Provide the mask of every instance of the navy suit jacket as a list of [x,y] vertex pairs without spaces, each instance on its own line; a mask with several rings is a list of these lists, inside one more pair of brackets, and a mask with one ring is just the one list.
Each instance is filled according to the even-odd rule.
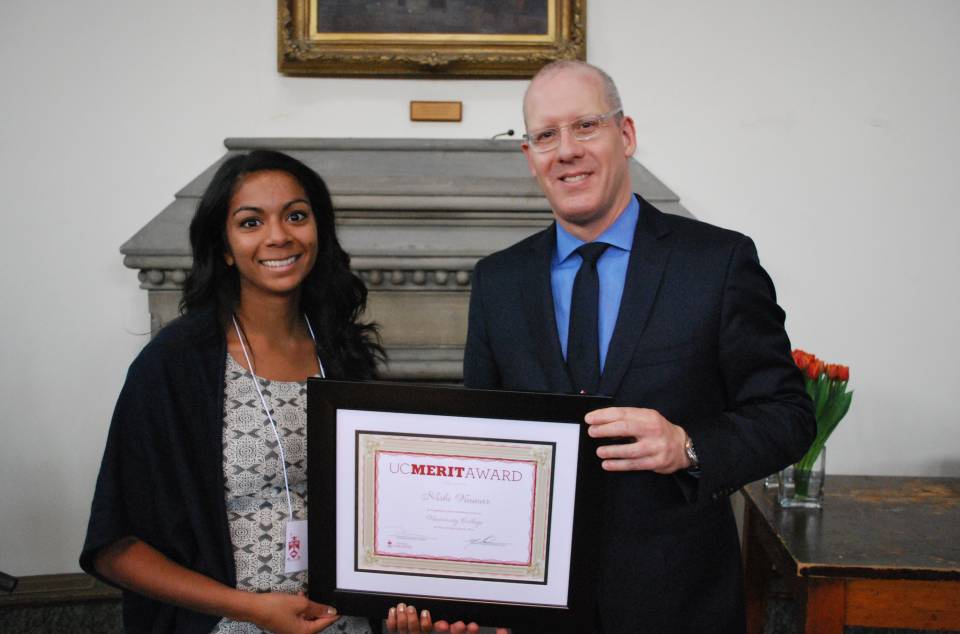
[[[640,211],[617,320],[598,391],[613,398],[616,405],[651,408],[688,431],[703,469],[698,479],[685,472],[665,476],[650,472],[605,473],[601,557],[596,570],[598,629],[611,634],[630,632],[742,632],[745,626],[739,542],[728,496],[742,486],[800,459],[816,432],[811,403],[790,353],[790,346],[771,280],[760,265],[753,242],[744,235],[679,216],[664,214],[638,196]],[[562,392],[572,392],[557,333],[550,280],[550,263],[555,244],[554,226],[479,261],[474,271],[463,376],[467,387]]]

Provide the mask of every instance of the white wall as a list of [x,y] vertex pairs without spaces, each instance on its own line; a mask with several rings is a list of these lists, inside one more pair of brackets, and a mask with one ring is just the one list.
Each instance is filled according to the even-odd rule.
[[[954,246],[960,224],[951,209],[960,198],[957,149],[960,145],[960,4],[950,0],[861,0],[797,3],[744,0],[723,3],[589,0],[588,59],[611,71],[640,130],[637,158],[670,186],[699,218],[750,233],[776,282],[794,344],[853,368],[854,406],[830,442],[828,471],[836,473],[960,475],[960,406],[952,394],[959,385],[956,282],[960,259]],[[275,3],[267,0],[10,2],[0,4],[0,186],[4,264],[0,269],[0,469],[0,570],[19,575],[74,571],[109,417],[128,363],[146,340],[146,293],[137,288],[136,273],[123,267],[117,248],[173,198],[173,193],[221,154],[226,136],[486,137],[510,127],[520,129],[519,102],[525,84],[519,81],[342,80],[280,77],[275,70]],[[415,124],[406,120],[411,99],[463,100],[465,120],[459,124]]]

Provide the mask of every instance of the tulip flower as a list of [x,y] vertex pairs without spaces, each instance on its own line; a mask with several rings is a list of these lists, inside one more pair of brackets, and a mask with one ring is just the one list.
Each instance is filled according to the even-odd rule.
[[817,427],[817,434],[810,448],[800,461],[794,465],[797,494],[806,495],[810,472],[825,445],[827,439],[848,411],[852,401],[853,392],[846,389],[849,378],[849,367],[841,364],[827,364],[815,356],[797,348],[792,354],[795,363],[804,375],[805,387],[814,404]]

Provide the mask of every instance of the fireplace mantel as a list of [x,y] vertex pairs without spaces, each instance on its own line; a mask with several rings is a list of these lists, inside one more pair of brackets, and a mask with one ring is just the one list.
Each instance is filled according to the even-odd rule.
[[[153,332],[176,316],[183,283],[191,263],[188,226],[199,199],[219,164],[231,155],[255,149],[271,149],[286,152],[312,167],[323,177],[332,194],[341,242],[352,258],[351,267],[364,279],[370,292],[366,317],[378,321],[390,361],[383,375],[396,380],[460,381],[472,268],[479,258],[510,245],[547,225],[551,220],[550,208],[529,171],[517,141],[405,139],[228,138],[225,142],[227,153],[175,194],[174,200],[121,247],[125,266],[139,270],[140,288],[146,290]],[[689,216],[675,195],[633,158],[629,163],[634,189],[665,212]]]

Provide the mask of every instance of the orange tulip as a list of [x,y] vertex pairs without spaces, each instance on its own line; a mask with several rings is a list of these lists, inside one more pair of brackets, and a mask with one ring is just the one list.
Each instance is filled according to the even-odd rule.
[[800,349],[796,349],[791,352],[795,363],[802,371],[807,369],[811,364],[818,361],[815,356]]
[[801,350],[797,349],[792,351],[792,356],[795,363],[801,370],[805,369],[803,363],[803,359],[802,355],[804,354]]
[[806,374],[809,379],[816,380],[824,371],[824,363],[818,359],[814,358],[813,362],[808,365],[806,369]]

